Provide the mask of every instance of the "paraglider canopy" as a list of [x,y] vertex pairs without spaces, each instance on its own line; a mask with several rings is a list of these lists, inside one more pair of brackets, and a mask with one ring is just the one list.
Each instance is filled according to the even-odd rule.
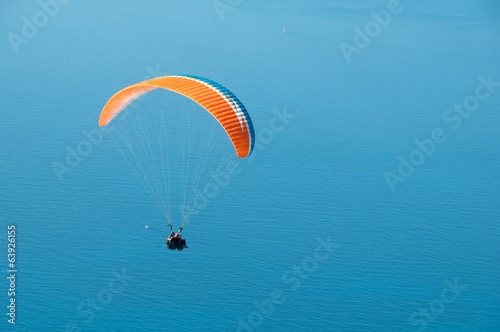
[[107,103],[101,113],[99,121],[99,126],[105,126],[123,110],[129,104],[142,95],[155,89],[162,88],[179,93],[193,100],[204,108],[217,119],[229,136],[236,150],[238,157],[246,157],[252,152],[254,140],[254,129],[250,118],[244,106],[230,91],[213,81],[195,76],[181,75],[179,76],[169,76],[156,78],[141,82],[127,87],[121,90],[112,97]]

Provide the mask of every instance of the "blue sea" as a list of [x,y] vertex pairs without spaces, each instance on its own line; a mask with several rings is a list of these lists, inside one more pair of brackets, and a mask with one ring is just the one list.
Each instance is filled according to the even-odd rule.
[[[4,279],[0,284],[0,331],[500,331],[500,2],[496,0],[365,0],[265,1],[261,0],[95,1],[43,0],[37,1],[3,1],[0,5],[0,143],[0,258]],[[181,252],[167,250],[168,223],[120,153],[109,132],[98,127],[99,114],[109,98],[124,87],[153,77],[184,74],[206,77],[230,89],[246,107],[255,128],[256,142],[252,156],[239,160],[238,170],[182,231],[189,247]],[[15,226],[15,265],[8,266],[8,227]],[[136,110],[147,109],[147,102],[138,105]]]

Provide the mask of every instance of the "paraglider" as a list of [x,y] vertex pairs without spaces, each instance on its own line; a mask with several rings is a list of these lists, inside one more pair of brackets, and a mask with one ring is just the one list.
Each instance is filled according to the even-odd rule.
[[[180,209],[181,228],[177,235],[172,232],[166,242],[170,250],[187,248],[185,240],[181,238],[180,232],[186,224],[205,204],[192,205],[200,195],[198,188],[204,180],[211,189],[210,193],[213,197],[214,179],[220,181],[221,175],[235,151],[237,159],[249,156],[253,150],[255,139],[253,124],[245,107],[232,92],[214,81],[196,76],[186,75],[178,75],[155,78],[131,85],[119,91],[108,100],[101,113],[98,126],[107,126],[130,104],[142,96],[156,89],[164,89],[190,99],[200,106],[213,117],[218,125],[212,124],[212,133],[207,134],[211,119],[203,120],[200,110],[190,111],[167,104],[169,110],[160,112],[150,109],[138,109],[136,116],[154,116],[149,125],[144,120],[128,118],[120,122],[130,128],[116,130],[118,138],[122,141],[125,148],[118,147],[122,154],[163,214],[172,230],[172,222],[173,206],[177,205]],[[221,129],[227,134],[234,152],[230,153],[229,146],[220,135]],[[185,120],[173,121],[170,117],[174,112],[182,116],[186,116]],[[183,200],[180,204],[170,202],[174,199]],[[131,151],[128,156],[124,153],[127,149]],[[196,127],[195,123],[198,119],[201,124]],[[151,146],[156,145],[156,150]],[[220,156],[215,153],[220,152]]]
[[185,248],[189,248],[186,244],[186,240],[182,238],[181,232],[175,233],[172,230],[166,241],[167,247],[168,249],[181,251]]

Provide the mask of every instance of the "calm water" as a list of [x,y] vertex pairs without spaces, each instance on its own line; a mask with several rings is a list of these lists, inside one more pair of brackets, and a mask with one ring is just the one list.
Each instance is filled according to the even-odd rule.
[[[500,4],[497,0],[403,1],[397,6],[388,1],[233,1],[231,6],[227,1],[205,1],[156,1],[128,3],[120,1],[74,1],[47,9],[53,16],[40,14],[41,6],[33,2],[0,4],[1,93],[0,132],[2,258],[5,277],[7,268],[7,224],[17,223],[16,326],[7,323],[8,281],[2,282],[2,331],[264,331],[498,331],[500,327],[499,165],[500,83],[482,84],[481,80],[500,82]],[[87,156],[73,162],[58,179],[52,163],[66,164],[67,155],[87,141],[85,134],[97,129],[98,114],[109,97],[123,87],[150,77],[189,73],[212,79],[231,89],[245,105],[252,117],[258,138],[254,158],[241,161],[239,174],[193,219],[184,232],[190,248],[180,253],[165,249],[166,222],[106,133]],[[415,139],[426,143],[427,155],[418,149]],[[340,46],[350,44],[352,54],[345,57]],[[402,166],[399,157],[412,160],[416,166]],[[465,102],[460,113],[448,110]],[[362,37],[357,30],[367,27],[369,35]],[[42,27],[23,27],[35,21]],[[438,143],[428,143],[433,134]]]

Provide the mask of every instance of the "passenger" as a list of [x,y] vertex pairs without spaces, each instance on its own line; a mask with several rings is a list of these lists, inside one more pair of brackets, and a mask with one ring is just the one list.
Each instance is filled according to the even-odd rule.
[[188,248],[186,244],[186,241],[181,237],[181,233],[175,233],[175,234],[173,237],[173,238],[175,241],[177,246],[177,250],[180,251],[181,251],[185,248]]

